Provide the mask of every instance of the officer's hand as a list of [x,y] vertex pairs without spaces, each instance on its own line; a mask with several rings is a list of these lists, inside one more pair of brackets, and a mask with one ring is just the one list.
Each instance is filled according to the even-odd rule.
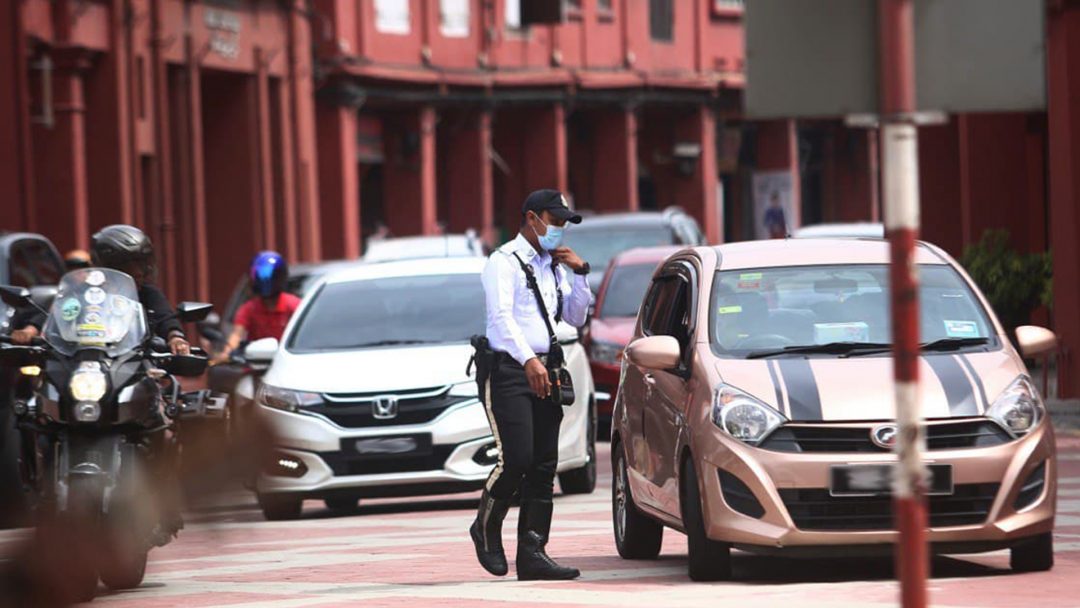
[[33,326],[29,326],[25,328],[12,331],[10,337],[15,344],[26,345],[30,343],[32,339],[38,336],[39,332],[37,328]]
[[526,362],[524,367],[527,379],[531,388],[536,395],[541,398],[548,398],[551,392],[551,385],[547,369],[538,358],[532,358]]
[[175,336],[169,340],[169,346],[173,355],[190,355],[190,345],[184,337]]
[[577,271],[583,268],[585,263],[573,250],[568,247],[560,247],[552,251],[553,260],[568,267],[573,271]]

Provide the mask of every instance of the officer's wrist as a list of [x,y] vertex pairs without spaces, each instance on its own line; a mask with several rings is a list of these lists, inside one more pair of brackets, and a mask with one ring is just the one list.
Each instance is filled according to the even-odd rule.
[[584,276],[589,274],[591,270],[590,266],[588,262],[583,262],[579,267],[574,269],[574,273],[580,275]]

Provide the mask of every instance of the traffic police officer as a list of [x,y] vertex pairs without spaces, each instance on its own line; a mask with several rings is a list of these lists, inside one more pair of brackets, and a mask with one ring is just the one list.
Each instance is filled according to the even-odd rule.
[[[469,530],[481,565],[494,575],[504,575],[509,571],[501,539],[503,519],[515,494],[521,492],[516,565],[518,580],[561,580],[578,578],[579,570],[558,565],[545,552],[551,524],[553,485],[558,459],[559,429],[563,414],[559,400],[560,386],[551,383],[562,363],[554,352],[559,350],[550,330],[560,319],[580,328],[585,324],[593,298],[586,279],[590,267],[570,249],[561,245],[567,223],[579,224],[583,218],[570,209],[565,197],[557,190],[537,190],[525,199],[519,235],[490,256],[482,276],[486,299],[486,345],[478,347],[477,360],[479,389],[499,451],[498,463],[487,481],[476,519]],[[537,301],[537,290],[544,301]]]

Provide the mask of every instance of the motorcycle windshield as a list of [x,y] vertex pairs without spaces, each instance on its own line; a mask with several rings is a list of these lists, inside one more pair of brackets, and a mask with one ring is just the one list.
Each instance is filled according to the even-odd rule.
[[43,332],[45,340],[61,354],[70,355],[81,349],[92,348],[105,350],[112,357],[122,355],[142,343],[146,336],[146,320],[134,280],[127,274],[112,269],[90,268],[71,271],[61,279],[58,292],[50,310]]

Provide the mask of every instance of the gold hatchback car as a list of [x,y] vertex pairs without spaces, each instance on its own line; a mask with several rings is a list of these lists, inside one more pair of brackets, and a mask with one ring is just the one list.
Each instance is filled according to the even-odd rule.
[[[636,332],[624,355],[612,429],[614,531],[619,554],[626,559],[651,559],[659,553],[664,526],[685,532],[689,539],[689,577],[698,581],[730,578],[732,549],[793,555],[889,553],[897,538],[891,512],[891,474],[896,433],[890,343],[888,242],[878,239],[810,239],[761,241],[683,250],[659,266],[639,312]],[[939,248],[920,242],[916,256],[921,284],[921,408],[925,421],[929,539],[934,553],[969,553],[1009,548],[1014,571],[1046,570],[1052,567],[1057,468],[1053,432],[1042,400],[1022,360],[982,294],[960,266]],[[1016,334],[1025,357],[1052,350],[1057,340],[1049,330],[1025,325]]]

